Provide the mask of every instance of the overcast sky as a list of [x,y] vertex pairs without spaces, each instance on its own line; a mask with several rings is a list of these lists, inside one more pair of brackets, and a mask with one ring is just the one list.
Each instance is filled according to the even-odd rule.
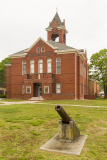
[[30,47],[40,36],[45,40],[47,40],[47,31],[44,29],[48,27],[49,23],[53,18],[56,12],[56,8],[58,8],[58,13],[62,22],[64,18],[65,20],[66,29],[68,30],[67,38],[67,42],[66,44],[72,47],[79,49],[87,49],[87,55],[90,60],[91,55],[97,52],[102,49],[107,48],[107,0],[52,0],[54,1],[48,0],[0,0],[0,62],[9,55]]

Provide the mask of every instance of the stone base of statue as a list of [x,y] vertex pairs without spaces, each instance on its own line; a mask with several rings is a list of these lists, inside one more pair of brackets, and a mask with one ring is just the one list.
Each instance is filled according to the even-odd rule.
[[79,135],[80,137],[80,131],[75,121],[73,120],[68,122],[70,123],[67,124],[62,122],[64,121],[60,120],[59,121],[59,140],[65,142],[73,142]]

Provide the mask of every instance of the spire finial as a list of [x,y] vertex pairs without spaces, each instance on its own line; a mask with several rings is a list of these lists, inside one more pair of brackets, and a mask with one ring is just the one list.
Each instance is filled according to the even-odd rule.
[[58,8],[56,6],[56,13],[58,13]]

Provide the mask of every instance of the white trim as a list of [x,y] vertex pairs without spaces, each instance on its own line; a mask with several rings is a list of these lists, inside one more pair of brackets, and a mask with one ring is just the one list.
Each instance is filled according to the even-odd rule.
[[14,58],[19,58],[26,57],[27,53],[23,53],[25,54],[18,54],[14,55],[16,54],[12,55],[9,55],[9,57]]
[[6,66],[11,66],[11,64],[3,64]]
[[[44,94],[49,94],[49,86],[44,86]],[[45,93],[45,87],[48,87],[48,93]]]
[[47,28],[44,30],[48,31],[52,31],[53,28]]
[[73,53],[77,53],[75,54],[79,56],[83,59],[85,59],[84,55],[80,53],[77,49],[72,49],[68,50],[59,50],[61,51],[56,50],[53,52],[59,54],[57,55],[62,54],[69,54],[73,52]]
[[[32,93],[31,92],[31,86],[26,86],[26,93],[28,94]],[[27,88],[30,88],[30,92],[28,93],[27,92]]]
[[29,52],[36,44],[39,40],[41,40],[53,49],[57,49],[59,47],[54,47],[50,44],[40,37],[31,45],[32,46],[28,49],[24,51],[27,52]]

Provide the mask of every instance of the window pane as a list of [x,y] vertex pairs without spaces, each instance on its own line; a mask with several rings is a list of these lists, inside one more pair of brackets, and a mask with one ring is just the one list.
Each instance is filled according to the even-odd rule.
[[60,88],[60,84],[57,84],[57,88]]
[[43,63],[43,60],[41,59],[40,58],[39,63]]
[[48,67],[52,68],[51,67],[51,63],[48,63]]
[[26,74],[26,70],[27,69],[23,70],[23,74]]
[[51,73],[51,68],[48,68],[48,73]]
[[57,73],[60,73],[60,68],[57,68]]
[[58,90],[57,88],[57,93],[61,93],[59,88]]
[[34,64],[31,64],[31,69],[33,69],[34,68]]
[[57,58],[57,61],[61,61],[61,59],[59,58]]
[[43,73],[41,72],[43,71],[41,67],[39,70],[39,73]]
[[39,64],[39,68],[42,68],[42,64]]
[[26,64],[23,64],[23,69],[26,69]]
[[32,68],[31,71],[31,73],[34,73],[34,68]]
[[57,62],[57,67],[60,67],[60,62]]

